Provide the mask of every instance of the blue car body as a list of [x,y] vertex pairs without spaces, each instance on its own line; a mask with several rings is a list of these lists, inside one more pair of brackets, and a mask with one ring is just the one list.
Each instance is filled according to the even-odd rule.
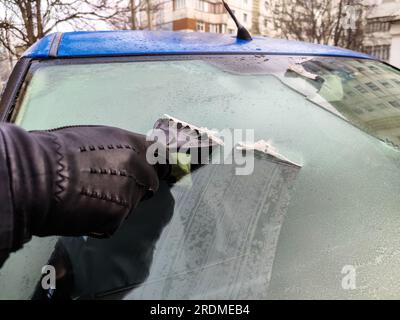
[[235,36],[209,33],[158,32],[138,31],[99,31],[97,32],[82,32],[54,33],[43,38],[24,53],[24,57],[36,59],[56,58],[93,57],[143,55],[182,54],[260,54],[333,56],[372,59],[370,55],[336,47],[289,40],[260,37],[254,37],[252,41],[238,40]]

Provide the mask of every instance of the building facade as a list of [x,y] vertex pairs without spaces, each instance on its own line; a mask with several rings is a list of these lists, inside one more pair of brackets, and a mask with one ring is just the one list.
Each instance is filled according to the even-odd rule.
[[[203,32],[226,33],[235,34],[237,29],[232,19],[230,19],[220,0],[155,0],[159,2],[159,10],[153,13],[152,18],[152,25],[154,29],[159,30],[197,32]],[[270,9],[269,11],[269,1],[259,0],[226,0],[240,23],[248,29],[252,34],[273,36],[273,28]],[[148,19],[143,13],[139,18],[142,19]]]
[[384,0],[373,8],[367,18],[366,33],[364,44],[364,50],[365,52],[390,63],[400,68],[400,0]]

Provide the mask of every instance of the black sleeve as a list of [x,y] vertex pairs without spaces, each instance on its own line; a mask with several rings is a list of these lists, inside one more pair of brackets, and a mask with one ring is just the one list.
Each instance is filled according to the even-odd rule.
[[0,268],[8,257],[10,252],[13,251],[14,243],[14,219],[12,203],[12,192],[10,182],[10,174],[9,170],[4,138],[0,129]]

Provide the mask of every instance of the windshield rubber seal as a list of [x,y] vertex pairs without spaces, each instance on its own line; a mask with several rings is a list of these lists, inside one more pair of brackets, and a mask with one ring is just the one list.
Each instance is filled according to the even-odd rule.
[[31,58],[22,57],[16,64],[6,84],[0,100],[0,122],[8,122],[14,109],[15,105],[23,83],[30,67],[32,60]]

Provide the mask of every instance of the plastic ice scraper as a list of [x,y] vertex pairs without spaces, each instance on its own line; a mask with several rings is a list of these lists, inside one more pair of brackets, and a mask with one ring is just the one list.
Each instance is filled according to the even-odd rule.
[[217,136],[217,132],[204,127],[199,127],[165,114],[162,118],[158,119],[154,125],[154,129],[153,134],[157,135],[157,140],[163,145],[167,151],[169,163],[172,164],[172,175],[179,179],[184,176],[203,165],[209,163],[210,156],[215,148],[223,144],[223,141]]
[[299,168],[303,166],[289,159],[283,155],[278,152],[275,147],[273,147],[270,140],[267,141],[263,140],[259,140],[253,143],[245,142],[239,142],[237,146],[235,147],[239,150],[254,150],[254,151],[263,153],[269,156],[270,156],[278,161],[286,164],[295,166]]

